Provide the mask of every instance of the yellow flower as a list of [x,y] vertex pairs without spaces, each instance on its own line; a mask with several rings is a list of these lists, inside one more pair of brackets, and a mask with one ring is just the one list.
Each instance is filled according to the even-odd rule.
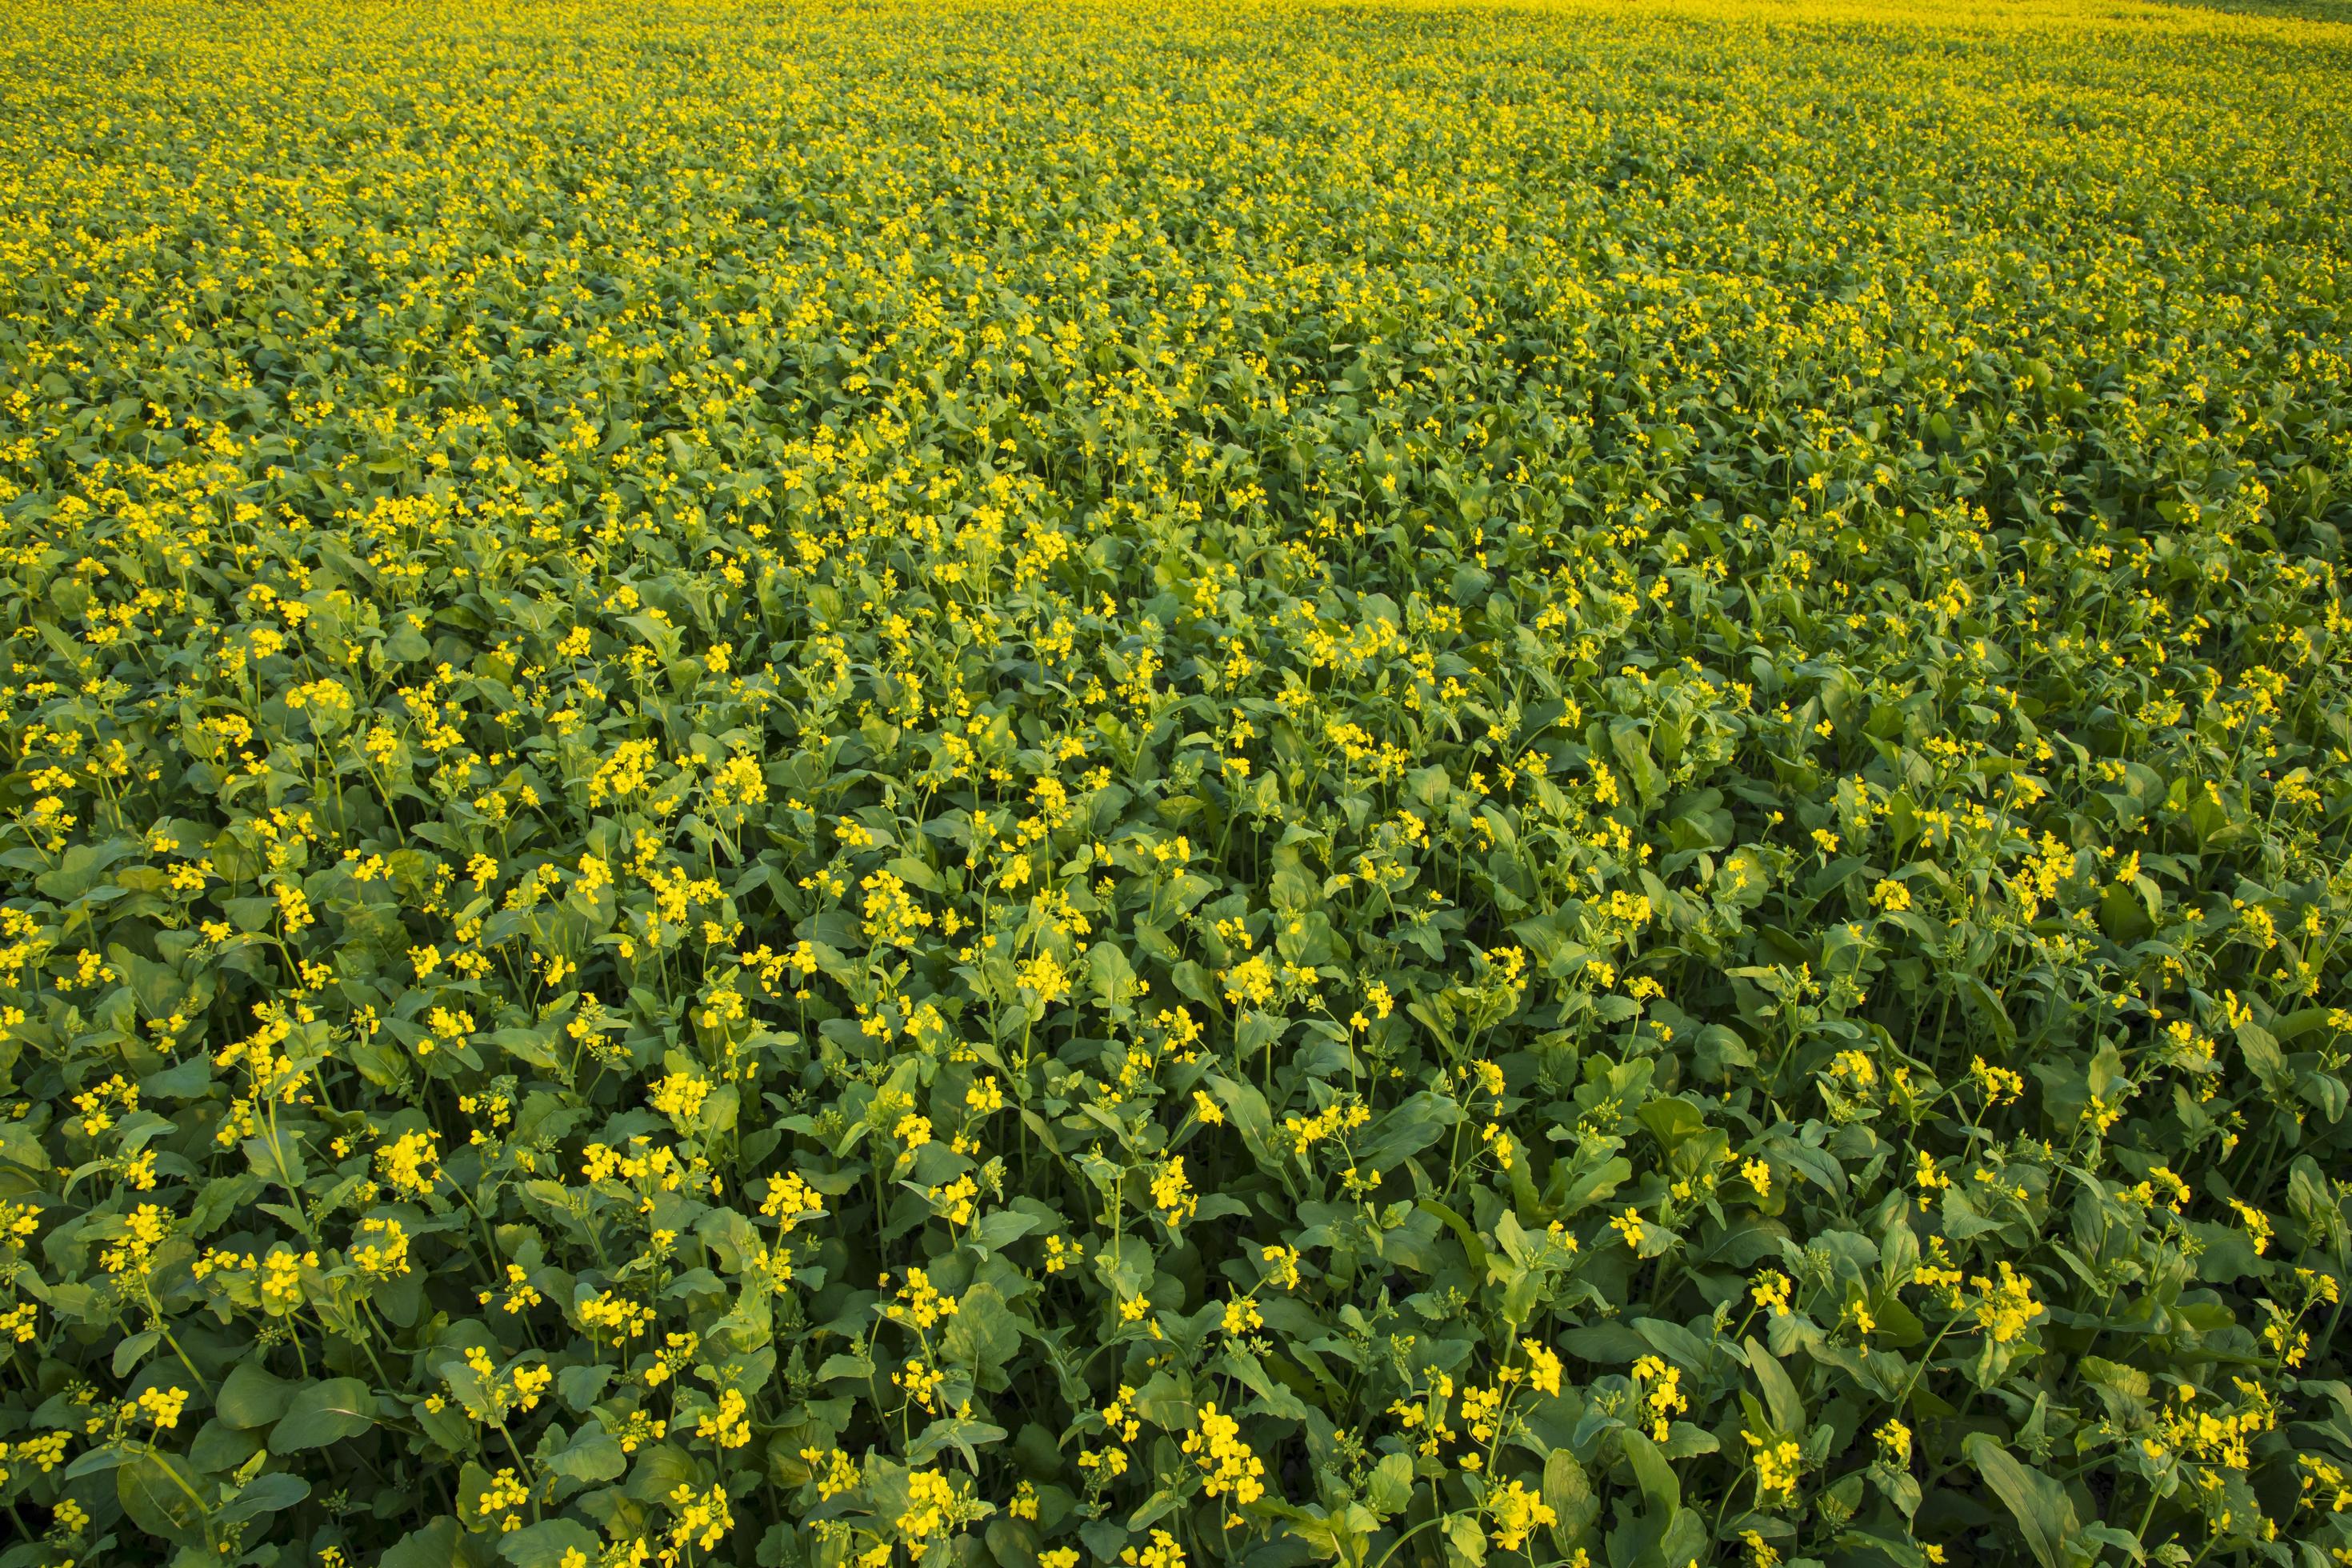
[[1528,1360],[1528,1380],[1531,1386],[1547,1394],[1557,1395],[1560,1391],[1563,1366],[1559,1357],[1549,1348],[1531,1339],[1524,1339],[1519,1342]]
[[1559,1521],[1556,1511],[1519,1480],[1514,1478],[1499,1489],[1489,1492],[1485,1506],[1494,1522],[1493,1542],[1496,1547],[1505,1551],[1520,1551],[1530,1531],[1537,1527],[1556,1525]]
[[375,1161],[380,1178],[404,1197],[417,1198],[428,1194],[441,1176],[433,1136],[426,1132],[412,1131],[376,1149]]
[[1193,1215],[1199,1207],[1199,1198],[1190,1188],[1185,1173],[1183,1158],[1180,1156],[1171,1159],[1155,1173],[1150,1183],[1152,1202],[1165,1222],[1173,1229]]
[[1656,1356],[1643,1356],[1634,1363],[1633,1373],[1641,1415],[1649,1422],[1653,1440],[1662,1443],[1669,1438],[1669,1417],[1688,1411],[1688,1402],[1680,1386],[1681,1371]]
[[712,1090],[713,1085],[698,1072],[690,1069],[669,1073],[648,1092],[648,1103],[683,1128],[695,1121]]
[[187,1390],[174,1386],[168,1388],[152,1388],[142,1393],[135,1402],[138,1408],[158,1431],[174,1429],[189,1397]]
[[1235,1504],[1247,1505],[1264,1495],[1264,1464],[1240,1437],[1238,1422],[1210,1403],[1201,1406],[1194,1428],[1183,1437],[1182,1452],[1192,1457],[1202,1474],[1202,1493],[1211,1498],[1231,1497]]
[[1186,1557],[1180,1544],[1167,1531],[1156,1529],[1151,1531],[1149,1542],[1142,1547],[1128,1546],[1121,1551],[1119,1561],[1129,1568],[1185,1568]]
[[1791,1506],[1795,1500],[1795,1489],[1803,1468],[1802,1448],[1792,1439],[1767,1439],[1743,1430],[1742,1436],[1750,1447],[1749,1458],[1756,1469],[1758,1507],[1769,1509]]
[[1261,1247],[1261,1260],[1269,1267],[1268,1279],[1286,1290],[1296,1289],[1300,1282],[1299,1264],[1302,1260],[1300,1252],[1297,1248],[1280,1245],[1267,1245]]
[[1980,1294],[1973,1311],[1978,1324],[1997,1343],[2006,1343],[2021,1337],[2027,1329],[2043,1314],[2043,1309],[2034,1300],[2031,1281],[2004,1258],[1997,1261],[1999,1279],[1979,1277],[1970,1279],[1970,1287]]

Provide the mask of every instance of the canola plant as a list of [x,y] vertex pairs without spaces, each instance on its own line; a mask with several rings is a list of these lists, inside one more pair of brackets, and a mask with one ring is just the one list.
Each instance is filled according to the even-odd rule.
[[2341,534],[2352,519],[2352,31],[2323,0],[2287,15],[2095,0],[1301,5],[71,5],[8,3],[0,37],[0,1568],[213,1563],[290,1568],[1675,1568],[2352,1563],[2352,1402],[2347,1343],[2352,656]]

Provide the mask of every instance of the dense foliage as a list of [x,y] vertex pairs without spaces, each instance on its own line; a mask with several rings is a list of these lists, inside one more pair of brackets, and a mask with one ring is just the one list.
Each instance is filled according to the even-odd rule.
[[2341,25],[2112,4],[1990,7],[1957,20],[1818,6],[1152,10],[12,6],[0,20],[0,1563],[845,1568],[1389,1567],[2352,1562],[2352,1400],[2345,1335],[2352,710],[2341,531],[2352,519],[2352,144]]

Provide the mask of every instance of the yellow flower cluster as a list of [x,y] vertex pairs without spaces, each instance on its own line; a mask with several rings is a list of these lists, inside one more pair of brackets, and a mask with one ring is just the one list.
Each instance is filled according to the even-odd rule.
[[1265,1465],[1240,1436],[1239,1422],[1210,1403],[1201,1406],[1194,1428],[1182,1438],[1181,1450],[1192,1458],[1201,1473],[1203,1494],[1213,1499],[1230,1498],[1234,1504],[1246,1506],[1264,1495]]

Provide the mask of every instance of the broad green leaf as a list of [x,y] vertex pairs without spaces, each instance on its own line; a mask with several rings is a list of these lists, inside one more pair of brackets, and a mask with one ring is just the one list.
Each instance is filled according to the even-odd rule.
[[2074,1568],[2073,1543],[2079,1528],[2074,1504],[2062,1486],[2039,1471],[2021,1464],[1989,1436],[1975,1432],[1963,1440],[1963,1449],[1990,1489],[2015,1519],[2023,1541],[2042,1568]]
[[286,1414],[289,1401],[299,1385],[273,1376],[257,1360],[246,1360],[234,1366],[215,1394],[215,1415],[231,1426],[251,1429],[271,1426]]
[[365,1432],[373,1425],[375,1398],[365,1384],[355,1378],[342,1377],[300,1386],[288,1400],[285,1414],[270,1430],[269,1450],[279,1455],[320,1447]]
[[209,1501],[210,1484],[194,1476],[176,1457],[165,1452],[141,1453],[115,1468],[115,1492],[125,1514],[143,1531],[183,1546],[202,1548],[207,1543],[207,1523],[213,1513]]

